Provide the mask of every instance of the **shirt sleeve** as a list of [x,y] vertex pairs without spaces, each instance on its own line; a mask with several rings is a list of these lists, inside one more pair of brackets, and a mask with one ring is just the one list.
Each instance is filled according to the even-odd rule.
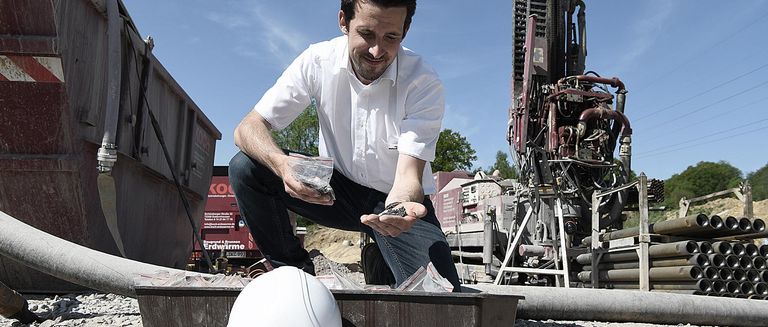
[[257,111],[275,130],[280,130],[288,126],[305,108],[311,104],[312,77],[313,75],[313,61],[312,48],[310,47],[297,57],[282,74],[275,83],[262,97],[258,103],[254,106],[253,110]]
[[407,95],[405,105],[405,115],[400,127],[400,134],[398,142],[398,153],[406,154],[430,162],[435,159],[436,144],[440,133],[445,107],[444,91],[442,82],[433,75],[429,80],[416,81]]

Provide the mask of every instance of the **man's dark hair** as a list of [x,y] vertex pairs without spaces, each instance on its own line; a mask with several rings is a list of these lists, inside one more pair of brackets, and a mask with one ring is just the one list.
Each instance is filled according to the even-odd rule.
[[349,24],[355,15],[355,9],[359,1],[360,2],[369,2],[384,8],[399,7],[406,7],[407,12],[404,24],[404,32],[408,30],[409,27],[416,9],[416,0],[341,0],[341,9],[343,12],[345,21]]

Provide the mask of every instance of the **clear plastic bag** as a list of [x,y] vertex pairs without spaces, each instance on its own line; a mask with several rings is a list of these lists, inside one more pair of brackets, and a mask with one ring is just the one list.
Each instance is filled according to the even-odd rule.
[[333,158],[323,157],[309,157],[293,153],[289,153],[289,165],[292,169],[293,175],[296,179],[323,194],[329,194],[332,200],[335,200],[335,195],[329,183],[333,173]]
[[449,281],[438,273],[432,262],[429,262],[426,268],[422,266],[418,270],[399,286],[395,290],[402,291],[414,291],[437,292],[452,292],[453,286]]

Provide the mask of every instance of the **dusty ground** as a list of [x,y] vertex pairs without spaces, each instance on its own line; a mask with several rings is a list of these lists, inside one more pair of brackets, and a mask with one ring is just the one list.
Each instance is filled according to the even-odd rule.
[[314,226],[309,229],[305,238],[305,248],[308,250],[317,249],[327,258],[336,262],[346,264],[359,263],[360,259],[360,232],[352,232],[334,229],[321,226]]
[[[712,215],[716,214],[723,217],[728,216],[743,217],[743,203],[735,197],[727,197],[718,199],[704,203],[695,203],[690,206],[689,210],[689,214],[699,213],[703,213],[708,215]],[[753,202],[753,210],[755,218],[760,218],[768,220],[768,199],[765,200]],[[676,218],[678,213],[677,210],[670,210],[665,213],[666,218]]]

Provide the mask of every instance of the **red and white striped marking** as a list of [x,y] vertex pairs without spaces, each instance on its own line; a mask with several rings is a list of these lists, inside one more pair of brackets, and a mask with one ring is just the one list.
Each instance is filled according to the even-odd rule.
[[61,58],[56,57],[21,56],[17,55],[0,55],[0,81],[29,82],[56,83],[62,83],[64,80]]

